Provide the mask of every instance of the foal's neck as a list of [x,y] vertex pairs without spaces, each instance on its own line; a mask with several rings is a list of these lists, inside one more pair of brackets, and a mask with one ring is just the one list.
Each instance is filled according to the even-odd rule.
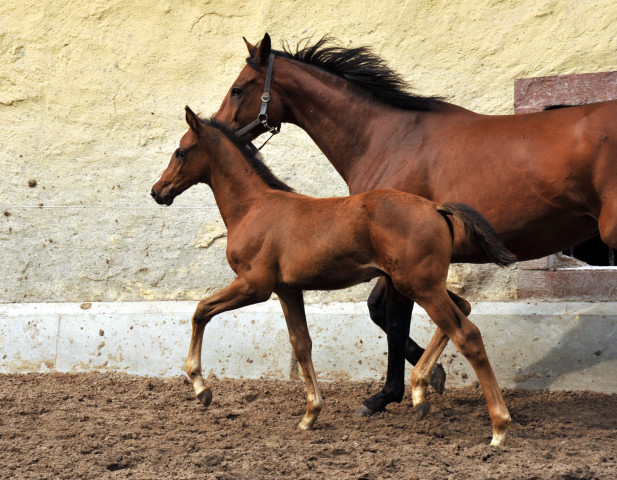
[[211,146],[213,161],[209,184],[213,192],[219,210],[227,227],[241,220],[252,207],[266,196],[272,190],[259,176],[245,158],[243,154],[235,147],[229,139],[225,138]]

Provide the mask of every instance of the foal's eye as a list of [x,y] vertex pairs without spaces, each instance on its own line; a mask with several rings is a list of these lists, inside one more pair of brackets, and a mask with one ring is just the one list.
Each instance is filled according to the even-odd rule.
[[243,91],[241,88],[237,87],[233,87],[231,90],[231,96],[235,97],[239,97],[242,95]]
[[176,152],[176,157],[181,159],[185,158],[186,154],[186,151],[178,149]]

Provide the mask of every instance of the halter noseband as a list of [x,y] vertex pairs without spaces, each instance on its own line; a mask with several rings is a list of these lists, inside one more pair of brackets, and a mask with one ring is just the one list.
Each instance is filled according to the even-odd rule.
[[[271,53],[269,57],[265,82],[264,91],[261,97],[262,102],[260,112],[258,116],[255,120],[236,132],[235,136],[242,136],[249,132],[259,125],[263,125],[272,136],[280,132],[280,125],[277,127],[272,127],[267,123],[268,119],[267,110],[268,103],[270,99],[270,90],[275,54]],[[271,137],[261,146],[263,147]]]

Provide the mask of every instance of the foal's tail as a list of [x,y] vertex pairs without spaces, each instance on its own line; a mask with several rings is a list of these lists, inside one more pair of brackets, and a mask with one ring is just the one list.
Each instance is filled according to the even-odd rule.
[[503,242],[489,222],[477,211],[466,204],[460,203],[446,203],[437,206],[437,211],[443,215],[449,221],[446,216],[450,215],[456,219],[464,226],[466,234],[477,240],[489,260],[494,263],[501,266],[506,266],[513,263],[517,260],[515,255],[506,248]]

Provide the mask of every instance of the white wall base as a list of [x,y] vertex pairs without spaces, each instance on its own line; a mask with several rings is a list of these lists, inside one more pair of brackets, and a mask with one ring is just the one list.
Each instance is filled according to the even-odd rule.
[[[0,373],[119,371],[137,375],[170,376],[182,374],[190,338],[190,319],[197,302],[137,302],[133,303],[53,304],[0,304]],[[501,387],[543,388],[567,390],[590,390],[617,394],[617,303],[558,302],[554,303],[483,302],[474,304],[470,318],[481,328],[487,351]],[[268,302],[217,316],[206,328],[202,360],[205,376],[211,372],[220,377],[288,379],[296,373],[285,324],[278,302]],[[385,376],[387,346],[385,336],[369,319],[366,304],[338,303],[307,306],[308,322],[313,341],[313,358],[319,379],[379,380]],[[449,344],[441,359],[448,373],[448,386],[461,386],[475,382],[476,376],[463,357]],[[416,306],[411,335],[422,345],[426,345],[434,329],[424,311]]]

